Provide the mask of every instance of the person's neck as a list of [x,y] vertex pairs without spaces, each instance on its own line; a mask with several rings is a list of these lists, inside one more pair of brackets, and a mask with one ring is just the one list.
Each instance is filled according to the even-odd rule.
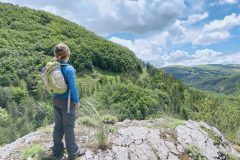
[[62,60],[62,62],[68,63],[68,60]]

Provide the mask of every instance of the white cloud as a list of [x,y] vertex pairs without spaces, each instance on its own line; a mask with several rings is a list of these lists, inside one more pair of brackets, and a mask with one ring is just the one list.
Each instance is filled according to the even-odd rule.
[[[195,29],[189,29],[188,27],[191,23],[195,23],[204,19],[208,17],[207,13],[202,14],[189,16],[186,21],[176,20],[174,24],[166,30],[155,35],[149,37],[145,39],[127,40],[112,37],[110,40],[117,43],[121,44],[129,48],[135,52],[137,56],[145,61],[149,62],[158,67],[161,67],[171,65],[189,65],[212,64],[235,64],[240,62],[235,58],[240,58],[240,53],[226,55],[221,52],[217,52],[209,49],[197,50],[192,55],[185,51],[179,50],[173,51],[169,51],[172,45],[183,43],[188,43],[201,44],[206,44],[204,45],[215,43],[227,39],[231,36],[229,30],[239,25],[239,15],[234,14],[227,16],[222,20],[216,20],[209,23],[205,25],[201,28],[199,30]],[[196,42],[196,36],[198,41],[197,43]],[[195,17],[195,20],[192,18]]]
[[206,58],[215,57],[223,55],[223,53],[207,49],[203,49],[205,50],[197,50],[193,56],[193,57],[200,58]]
[[189,66],[207,64],[237,64],[239,63],[237,59],[234,58],[240,57],[240,53],[232,54],[227,55],[222,53],[223,52],[219,52],[212,50],[208,49],[204,49],[202,50],[196,50],[195,53],[191,54],[190,54],[185,51],[178,50],[176,51],[170,52],[165,60],[165,64],[162,66],[160,66],[160,67],[172,65],[182,65]]
[[230,30],[235,27],[240,25],[240,16],[234,13],[228,16],[225,16],[225,18],[221,20],[215,20],[205,25],[204,26],[202,30],[195,40],[193,40],[193,44],[200,45],[207,45],[223,41],[228,39],[231,37]]
[[[228,54],[223,54],[222,52],[218,52],[213,50],[208,49],[204,49],[202,50],[198,50],[194,53],[191,55],[187,53],[184,51],[175,51],[169,54],[170,56],[171,61],[169,61],[163,66],[176,65],[182,65],[189,66],[207,64],[239,64],[238,58],[239,60],[240,56],[240,53]],[[181,52],[185,53],[180,57],[176,57],[171,55],[175,55],[174,54],[172,54],[177,52]]]
[[237,0],[221,0],[224,1],[226,3],[237,3]]
[[208,13],[206,12],[205,12],[201,14],[196,14],[190,15],[186,21],[183,21],[183,23],[190,24],[188,25],[193,24],[207,18],[208,17]]
[[195,14],[191,15],[185,20],[176,20],[171,27],[169,27],[164,31],[155,34],[144,39],[127,40],[115,37],[110,38],[109,40],[127,47],[137,54],[137,56],[145,61],[150,62],[154,65],[157,66],[163,66],[188,59],[190,58],[187,52],[181,51],[179,50],[169,53],[168,50],[173,45],[181,43],[192,42],[192,40],[196,37],[198,32],[194,30],[187,29],[188,26],[205,19],[208,17],[208,13],[204,12],[206,13],[199,14]]
[[145,40],[133,40],[135,41],[120,39],[121,38],[112,37],[110,40],[114,42],[122,45],[129,48],[130,49],[140,58],[146,62],[149,62],[155,66],[160,67],[168,66],[173,65],[186,65],[188,66],[206,64],[239,64],[240,54],[240,53],[230,54],[223,54],[223,53],[208,49],[196,50],[193,54],[189,54],[188,52],[180,50],[172,51],[168,52],[170,51],[165,50],[155,43],[150,43],[149,41]]
[[[238,59],[239,57],[240,59],[240,53],[228,54],[223,54],[222,52],[218,52],[213,50],[208,49],[204,49],[202,50],[198,50],[194,53],[195,54],[189,55],[188,59],[176,62],[175,64],[180,65],[186,65],[190,66],[194,65],[211,64],[239,64]],[[171,65],[173,65],[172,63]]]
[[147,41],[150,41],[150,43],[157,44],[163,48],[165,49],[177,44],[190,43],[194,45],[208,45],[216,43],[227,40],[232,37],[231,32],[230,34],[231,29],[240,25],[240,14],[238,15],[234,13],[230,15],[225,16],[223,19],[219,20],[214,20],[205,25],[201,28],[193,28],[190,26],[207,18],[208,18],[208,14],[209,13],[205,12],[201,14],[195,14],[191,15],[185,20],[177,20],[169,27],[163,31],[160,32],[146,38]]
[[199,13],[204,11],[204,6],[206,1],[204,0],[185,0],[185,2],[189,8],[188,7],[187,12],[191,14],[194,13]]
[[193,39],[193,44],[208,45],[222,41],[226,40],[231,37],[230,33],[228,31],[225,31],[221,32],[208,32],[200,34],[194,41]]
[[140,0],[136,1],[128,0],[87,0],[73,0],[70,2],[66,0],[50,0],[52,1],[44,0],[39,1],[31,0],[24,0],[20,1],[14,0],[3,0],[6,2],[10,2],[16,4],[27,6],[37,9],[42,9],[64,17],[78,23],[91,30],[101,34],[106,33],[126,32],[143,33],[151,31],[160,30],[164,28],[175,21],[182,13],[184,8],[184,0],[173,0],[169,1],[161,0]]
[[166,57],[165,60],[166,61],[165,65],[166,65],[170,64],[175,63],[186,60],[190,58],[189,54],[185,51],[180,50],[176,50],[176,51],[171,52],[166,56],[164,57]]
[[204,25],[203,30],[205,32],[212,31],[216,31],[216,30],[220,31],[225,30],[229,30],[238,25],[240,25],[240,15],[238,15],[234,13],[228,16],[225,16],[223,20],[215,20],[211,22],[208,24]]
[[195,14],[191,15],[185,20],[176,20],[171,27],[168,27],[168,29],[164,31],[154,35],[150,37],[148,37],[148,41],[154,42],[159,44],[160,46],[164,48],[168,48],[176,44],[192,42],[198,35],[199,31],[196,29],[189,28],[189,26],[193,25],[193,24],[201,21],[207,18],[209,13],[205,12],[201,14]]
[[113,37],[108,40],[110,40],[121,45],[126,47],[133,51],[137,56],[138,57],[143,60],[147,62],[151,62],[153,64],[157,66],[158,65],[163,65],[164,61],[163,60],[162,54],[161,56],[163,50],[162,49],[159,45],[153,42],[151,42],[147,40],[142,39],[132,40],[134,41],[129,40],[125,40],[120,38],[114,37]]
[[219,4],[223,5],[224,4],[233,4],[237,3],[238,0],[220,0]]
[[208,17],[208,13],[204,12],[206,13],[199,14],[195,14],[191,15],[186,19],[188,20],[176,20],[174,24],[166,30],[157,34],[154,35],[148,38],[148,40],[157,42],[160,46],[165,48],[165,47],[169,48],[173,45],[179,44],[182,43],[191,43],[194,45],[208,45],[216,43],[227,40],[232,37],[231,32],[230,34],[231,29],[236,28],[234,27],[240,26],[240,14],[238,15],[234,13],[230,15],[224,17],[223,19],[219,20],[214,20],[205,25],[201,28],[192,28],[191,25],[207,18]]
[[211,2],[210,5],[211,6],[225,5],[232,5],[238,3],[239,0],[215,0]]

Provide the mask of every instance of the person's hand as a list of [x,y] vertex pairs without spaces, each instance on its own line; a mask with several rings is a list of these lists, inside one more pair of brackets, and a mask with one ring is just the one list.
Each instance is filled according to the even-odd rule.
[[81,105],[79,101],[77,104],[76,102],[76,107],[81,107]]

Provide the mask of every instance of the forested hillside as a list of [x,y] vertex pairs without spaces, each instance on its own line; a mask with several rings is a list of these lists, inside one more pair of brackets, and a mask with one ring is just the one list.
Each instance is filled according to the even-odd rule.
[[45,92],[41,79],[40,71],[47,61],[52,59],[54,45],[60,42],[64,42],[70,46],[72,52],[71,63],[77,70],[77,83],[83,108],[79,112],[89,113],[83,106],[91,104],[100,112],[111,114],[116,116],[119,120],[130,119],[143,119],[156,118],[164,115],[187,119],[203,120],[219,128],[226,133],[231,140],[240,143],[239,127],[240,125],[240,104],[239,99],[232,97],[221,97],[209,95],[200,91],[191,89],[173,77],[150,65],[145,65],[137,58],[133,52],[126,48],[108,41],[100,37],[78,25],[56,16],[43,11],[38,11],[23,7],[0,3],[0,102],[0,144],[8,143],[42,126],[52,123],[51,96]]
[[240,82],[240,66],[238,65],[228,65],[208,64],[210,65],[205,65],[189,67],[185,66],[173,66],[162,68],[165,72],[174,75],[177,79],[182,81],[186,84],[194,87],[200,89],[217,92],[218,93],[232,94],[236,94],[239,92]]

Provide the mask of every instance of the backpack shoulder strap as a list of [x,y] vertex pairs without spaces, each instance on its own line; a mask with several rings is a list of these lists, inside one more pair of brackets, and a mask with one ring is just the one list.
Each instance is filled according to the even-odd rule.
[[67,113],[70,113],[70,109],[71,97],[71,92],[69,88],[68,95],[68,100],[67,109]]
[[62,63],[62,64],[59,65],[61,66],[68,66],[70,64],[66,63]]

